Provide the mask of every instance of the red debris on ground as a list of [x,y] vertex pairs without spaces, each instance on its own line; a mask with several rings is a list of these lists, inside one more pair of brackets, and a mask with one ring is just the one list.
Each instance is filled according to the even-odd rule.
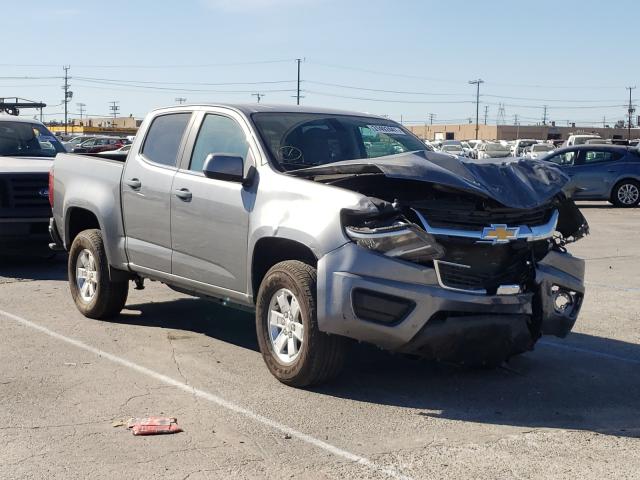
[[170,434],[184,431],[177,425],[177,419],[169,417],[161,417],[153,416],[155,417],[139,418],[133,418],[128,421],[127,428],[132,429],[133,435],[147,435]]

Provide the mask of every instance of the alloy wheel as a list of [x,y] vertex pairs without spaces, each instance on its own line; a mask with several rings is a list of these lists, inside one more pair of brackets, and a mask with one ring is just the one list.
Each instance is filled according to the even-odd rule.
[[273,349],[279,361],[285,364],[289,364],[295,361],[299,355],[304,342],[304,326],[302,322],[301,311],[299,302],[295,295],[289,290],[283,288],[275,292],[270,301],[268,312],[269,312],[269,326],[268,324],[269,336]]

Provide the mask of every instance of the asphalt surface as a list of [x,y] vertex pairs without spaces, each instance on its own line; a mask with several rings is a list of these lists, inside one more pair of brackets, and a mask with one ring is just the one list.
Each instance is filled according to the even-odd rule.
[[[87,320],[77,312],[67,289],[65,258],[46,261],[17,258],[2,260],[0,271],[0,479],[121,479],[295,478],[314,479],[375,478],[451,479],[640,478],[640,209],[623,210],[596,203],[582,205],[593,233],[569,249],[587,260],[587,297],[575,330],[567,339],[545,338],[534,350],[495,370],[470,371],[392,355],[368,346],[355,345],[344,374],[332,384],[310,390],[297,390],[280,385],[266,370],[258,351],[252,316],[173,292],[163,285],[148,282],[145,291],[131,290],[126,311],[112,322]],[[174,415],[185,432],[167,436],[135,437],[119,422],[146,415]]]

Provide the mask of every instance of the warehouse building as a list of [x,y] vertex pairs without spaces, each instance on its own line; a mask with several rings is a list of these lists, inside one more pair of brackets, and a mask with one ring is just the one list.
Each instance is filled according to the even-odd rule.
[[[478,138],[484,140],[514,140],[520,138],[529,138],[547,140],[566,140],[571,134],[595,134],[607,139],[628,139],[628,130],[624,128],[587,127],[544,125],[488,125],[480,124],[478,128]],[[476,124],[453,124],[451,125],[425,125],[408,127],[412,132],[422,139],[427,140],[467,140],[476,138]],[[631,139],[640,138],[640,128],[631,128]]]

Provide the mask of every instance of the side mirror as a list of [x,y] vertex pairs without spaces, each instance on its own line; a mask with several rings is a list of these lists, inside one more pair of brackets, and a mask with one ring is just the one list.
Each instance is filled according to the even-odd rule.
[[244,178],[244,162],[243,157],[224,154],[212,153],[206,157],[203,168],[204,175],[208,178],[236,182],[243,182]]

